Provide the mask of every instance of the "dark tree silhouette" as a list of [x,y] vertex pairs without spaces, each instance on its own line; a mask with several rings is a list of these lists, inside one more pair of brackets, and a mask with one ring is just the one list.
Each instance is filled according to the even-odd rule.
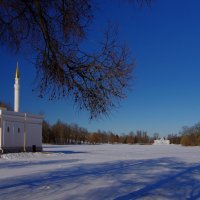
[[[35,65],[37,70],[38,85],[39,93],[41,97],[48,95],[50,99],[65,97],[70,97],[79,105],[80,109],[85,109],[89,111],[91,118],[96,117],[102,114],[107,114],[111,108],[116,107],[119,100],[125,97],[125,90],[129,84],[134,64],[129,58],[128,49],[120,44],[110,28],[105,32],[103,40],[100,44],[95,52],[90,53],[81,48],[81,42],[85,39],[87,34],[86,30],[93,18],[93,6],[96,1],[88,0],[0,0],[0,40],[2,44],[17,52],[24,48],[28,48],[36,57]],[[138,4],[143,4],[152,0],[135,0]]]
[[5,108],[8,110],[13,110],[11,105],[8,103],[7,103],[0,101],[0,107]]

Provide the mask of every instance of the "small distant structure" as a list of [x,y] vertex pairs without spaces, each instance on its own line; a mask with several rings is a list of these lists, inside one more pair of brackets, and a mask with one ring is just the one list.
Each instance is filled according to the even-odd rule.
[[20,104],[20,82],[19,84],[20,78],[19,73],[18,62],[17,64],[15,77],[14,92],[14,111],[8,111],[6,108],[0,107],[0,153],[15,152],[19,152],[26,151],[31,152],[42,151],[42,128],[43,116],[39,115],[35,115],[27,113],[21,113],[19,112]]
[[163,138],[154,140],[154,143],[152,144],[157,145],[169,145],[170,144],[170,140],[168,140],[162,137]]

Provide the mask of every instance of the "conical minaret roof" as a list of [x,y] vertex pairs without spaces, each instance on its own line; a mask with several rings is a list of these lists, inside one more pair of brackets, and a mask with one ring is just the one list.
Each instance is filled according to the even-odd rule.
[[19,80],[20,73],[19,75],[19,70],[18,63],[17,61],[16,71],[15,78],[18,78]]

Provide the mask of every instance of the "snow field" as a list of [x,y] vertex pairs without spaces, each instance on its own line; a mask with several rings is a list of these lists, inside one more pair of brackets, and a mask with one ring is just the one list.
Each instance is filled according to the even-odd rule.
[[132,199],[200,199],[200,147],[184,147],[177,145],[108,145],[66,145],[62,146],[56,145],[43,145],[44,152],[40,153],[27,153],[3,154],[0,160],[0,200],[15,200],[20,199],[38,200],[42,199],[79,200],[90,199],[94,200],[109,199],[123,200]]

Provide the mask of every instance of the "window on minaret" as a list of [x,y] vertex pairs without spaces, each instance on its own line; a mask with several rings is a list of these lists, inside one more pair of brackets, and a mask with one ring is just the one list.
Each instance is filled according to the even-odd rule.
[[18,133],[20,133],[20,128],[18,128]]
[[10,130],[8,126],[7,129],[8,134]]

